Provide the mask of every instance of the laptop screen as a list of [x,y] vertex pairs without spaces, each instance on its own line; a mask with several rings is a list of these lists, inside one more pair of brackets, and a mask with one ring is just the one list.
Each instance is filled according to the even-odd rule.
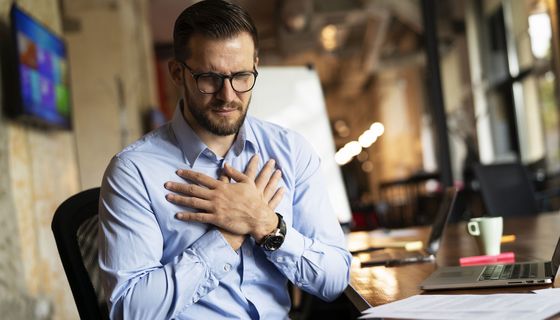
[[552,266],[553,276],[556,275],[558,269],[560,264],[560,239],[559,239],[556,246],[551,262],[552,262]]
[[429,239],[427,245],[427,252],[431,254],[435,254],[439,248],[441,238],[447,222],[453,211],[457,195],[457,190],[452,187],[446,188],[444,193],[442,202],[438,210],[437,214],[433,223],[432,228]]

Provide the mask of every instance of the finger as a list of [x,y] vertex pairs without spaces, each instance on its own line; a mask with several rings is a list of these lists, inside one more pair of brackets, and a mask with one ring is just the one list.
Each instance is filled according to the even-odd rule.
[[268,204],[271,209],[275,209],[278,205],[284,196],[285,190],[283,187],[280,187],[276,192]]
[[198,222],[210,224],[214,224],[216,216],[212,214],[200,212],[180,212],[175,215],[176,219],[184,221]]
[[225,183],[230,183],[230,179],[227,175],[223,174],[217,179]]
[[238,171],[228,164],[226,162],[224,165],[224,173],[229,177],[237,182],[245,182],[252,181],[244,174]]
[[175,192],[184,195],[194,196],[195,197],[205,199],[210,199],[212,191],[210,189],[193,184],[180,183],[174,182],[169,181],[164,184],[164,186],[167,190]]
[[202,210],[206,212],[212,212],[213,210],[212,202],[210,201],[194,197],[188,197],[175,194],[167,194],[165,199],[172,203],[183,206]]
[[252,156],[245,170],[245,175],[251,180],[255,180],[255,178],[257,174],[258,168],[259,158],[260,157],[256,154]]
[[269,201],[272,197],[276,191],[277,189],[278,184],[281,178],[281,171],[279,170],[275,170],[263,191],[263,196],[266,201]]
[[197,172],[190,170],[186,170],[180,169],[175,173],[184,179],[191,181],[211,189],[215,189],[219,184],[219,181],[199,172]]
[[266,163],[259,174],[255,181],[256,186],[259,190],[263,190],[265,187],[270,178],[270,177],[273,172],[275,165],[275,159],[271,159],[266,162]]

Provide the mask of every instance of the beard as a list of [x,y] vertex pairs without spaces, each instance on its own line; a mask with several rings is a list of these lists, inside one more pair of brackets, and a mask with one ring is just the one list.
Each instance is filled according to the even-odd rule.
[[[219,101],[212,102],[207,108],[196,103],[190,96],[186,96],[187,107],[190,112],[198,124],[205,129],[213,134],[220,136],[229,136],[237,133],[243,124],[247,114],[248,107],[250,99],[245,109],[241,103],[233,102],[226,104]],[[227,117],[213,117],[213,110],[219,110],[221,109],[234,109],[240,112],[241,114],[238,118],[230,122]]]

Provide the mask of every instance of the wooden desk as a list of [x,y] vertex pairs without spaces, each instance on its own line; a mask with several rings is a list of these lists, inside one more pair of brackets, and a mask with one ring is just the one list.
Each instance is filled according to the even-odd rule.
[[[362,311],[370,307],[384,304],[419,294],[426,293],[418,288],[419,284],[435,270],[436,266],[458,265],[459,257],[479,255],[475,240],[466,231],[466,223],[461,223],[448,225],[444,234],[436,263],[412,264],[388,268],[382,266],[378,267],[361,268],[358,259],[365,260],[369,259],[369,253],[354,257],[351,269],[351,278],[350,285],[345,292],[347,296],[358,310]],[[554,213],[542,214],[534,217],[510,218],[504,219],[504,234],[516,234],[516,242],[502,244],[502,252],[513,251],[516,255],[516,261],[545,260],[550,260],[556,244],[560,235],[560,213]],[[432,291],[439,294],[478,293],[526,292],[548,286],[538,286],[480,289]],[[368,232],[356,232],[348,235],[347,239],[350,250],[366,247],[376,243],[376,239],[372,238]],[[416,227],[400,230],[395,233],[404,233],[404,237],[398,237],[399,240],[416,240],[420,239],[426,242],[429,232],[429,227]],[[555,286],[560,287],[560,279],[556,279]]]

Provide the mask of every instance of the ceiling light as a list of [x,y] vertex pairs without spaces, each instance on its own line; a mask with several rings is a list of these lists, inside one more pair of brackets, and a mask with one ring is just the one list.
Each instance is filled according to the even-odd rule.
[[359,137],[358,141],[363,148],[367,148],[371,146],[377,139],[378,136],[373,130],[369,129],[370,130],[367,130]]
[[370,126],[370,130],[372,130],[376,136],[381,136],[384,132],[384,125],[378,122],[375,122]]
[[337,48],[338,44],[337,38],[338,32],[338,28],[334,25],[327,25],[321,30],[321,34],[320,39],[321,43],[325,50],[330,51],[332,51]]

